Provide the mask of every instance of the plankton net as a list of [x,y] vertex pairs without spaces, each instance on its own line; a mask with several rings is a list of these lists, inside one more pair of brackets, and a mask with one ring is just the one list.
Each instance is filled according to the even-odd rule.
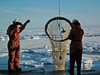
[[45,25],[45,31],[50,41],[52,46],[52,50],[53,62],[54,66],[53,67],[55,71],[60,70],[65,70],[65,65],[66,57],[66,53],[67,47],[66,49],[67,43],[67,39],[71,29],[71,22],[67,19],[63,17],[60,17],[60,0],[59,1],[59,16],[58,17],[54,17],[50,19],[49,19]]

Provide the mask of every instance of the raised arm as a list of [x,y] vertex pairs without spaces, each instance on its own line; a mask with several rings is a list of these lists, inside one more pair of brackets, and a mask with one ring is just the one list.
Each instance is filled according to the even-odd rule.
[[21,31],[24,30],[27,24],[30,23],[30,20],[28,20],[20,27]]

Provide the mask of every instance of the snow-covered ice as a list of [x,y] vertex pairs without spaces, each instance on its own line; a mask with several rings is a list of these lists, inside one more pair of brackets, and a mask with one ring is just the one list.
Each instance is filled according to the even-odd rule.
[[[24,65],[23,68],[24,69],[42,68],[45,68],[47,70],[52,70],[53,63],[52,60],[52,50],[51,45],[48,38],[45,33],[44,31],[38,30],[40,31],[30,30],[26,30],[28,31],[24,31],[21,35],[20,39],[21,47],[21,65]],[[99,65],[100,61],[100,32],[98,27],[98,29],[94,28],[93,28],[89,32],[87,28],[84,28],[85,32],[83,40],[83,50],[82,65],[82,69],[85,70],[99,70],[100,72],[100,69],[97,68],[100,68],[100,63]],[[0,34],[0,61],[1,59],[0,63],[0,67],[1,65],[0,69],[7,69],[7,66],[3,67],[5,65],[7,65],[8,59],[8,52],[7,48],[8,36],[4,33],[0,32],[1,33],[3,34]],[[69,48],[67,48],[67,52],[66,65],[66,69],[70,68],[69,67],[69,53],[68,55],[69,51],[68,52]],[[67,45],[69,46],[68,43]]]

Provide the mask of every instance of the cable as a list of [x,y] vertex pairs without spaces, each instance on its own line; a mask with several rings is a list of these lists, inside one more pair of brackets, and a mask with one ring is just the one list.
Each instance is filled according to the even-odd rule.
[[58,0],[58,6],[59,12],[58,10],[59,14],[59,18],[61,13],[60,8],[60,0]]

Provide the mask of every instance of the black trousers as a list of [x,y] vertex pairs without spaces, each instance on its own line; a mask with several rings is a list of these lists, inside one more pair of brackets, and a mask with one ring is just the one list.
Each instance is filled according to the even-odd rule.
[[73,52],[70,51],[70,75],[74,75],[74,71],[75,63],[76,61],[77,69],[77,75],[81,75],[81,66],[82,54],[82,50],[80,49],[78,49]]

